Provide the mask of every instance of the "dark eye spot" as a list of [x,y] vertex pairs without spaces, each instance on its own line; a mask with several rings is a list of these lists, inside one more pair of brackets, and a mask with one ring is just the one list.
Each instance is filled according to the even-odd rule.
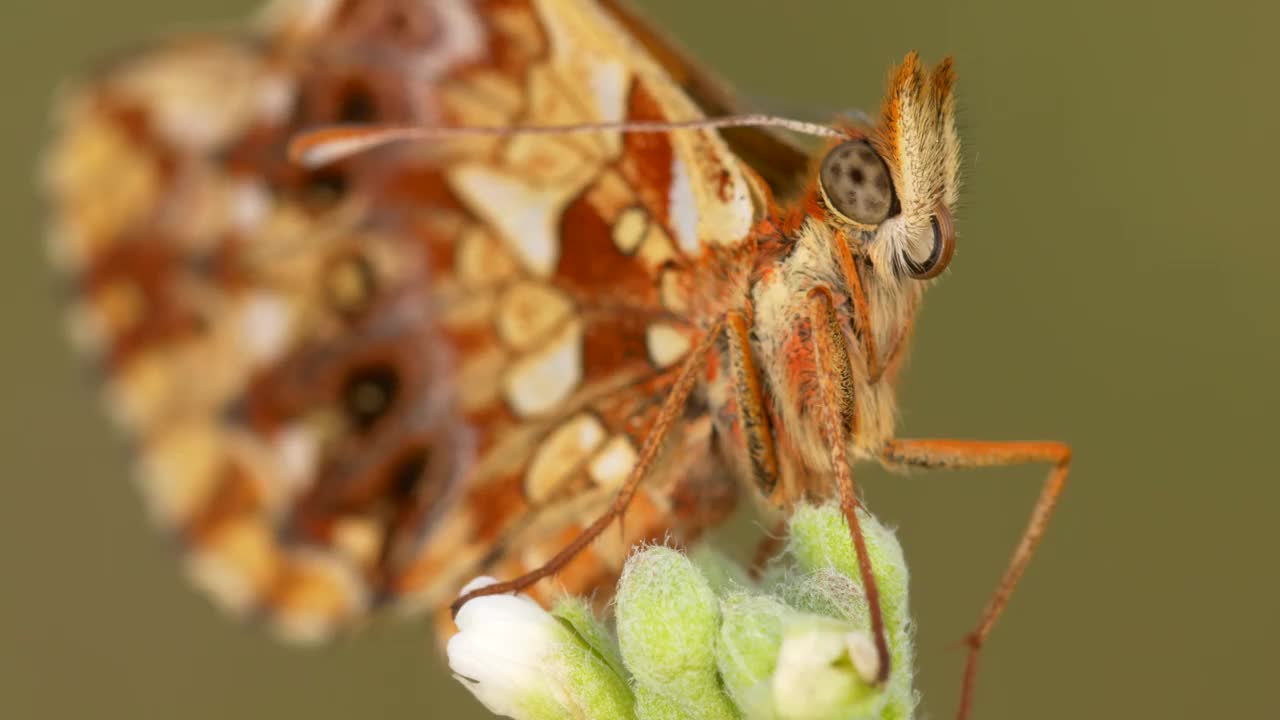
[[427,466],[428,460],[428,451],[424,448],[418,448],[407,453],[393,465],[387,483],[386,497],[394,503],[403,503],[411,499],[416,492]]
[[347,176],[340,168],[326,168],[308,175],[304,182],[304,200],[306,204],[318,209],[325,209],[341,201],[349,189],[349,182]]
[[356,369],[350,373],[344,382],[341,391],[341,405],[348,419],[356,429],[363,432],[371,429],[386,415],[393,405],[400,386],[400,380],[394,368],[383,365],[373,365]]
[[850,169],[849,174],[850,179],[854,184],[859,185],[863,184],[865,180],[865,174],[861,168],[856,167]]
[[361,83],[352,82],[346,85],[339,99],[337,120],[341,123],[358,124],[373,122],[378,119],[378,112],[377,101],[368,87]]

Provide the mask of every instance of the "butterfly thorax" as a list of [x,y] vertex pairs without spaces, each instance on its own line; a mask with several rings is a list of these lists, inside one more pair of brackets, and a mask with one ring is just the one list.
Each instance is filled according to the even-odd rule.
[[[833,251],[836,228],[820,219],[807,218],[787,230],[775,223],[761,223],[749,245],[755,256],[750,277],[730,272],[705,271],[700,296],[723,305],[723,310],[743,312],[750,320],[750,364],[763,400],[767,430],[777,445],[778,477],[762,489],[774,503],[784,504],[803,497],[818,497],[831,493],[830,483],[810,481],[830,476],[830,456],[815,410],[820,368],[812,340],[814,332],[832,333],[844,355],[835,359],[846,419],[850,431],[850,457],[874,458],[893,433],[895,416],[894,381],[922,285],[878,274],[865,255],[855,254],[872,313],[873,342],[870,347],[856,319],[849,287]],[[721,449],[744,476],[752,476],[748,438],[739,414],[740,393],[734,385],[743,381],[737,375],[727,346],[714,357],[705,393],[717,422]],[[814,328],[808,313],[812,296],[825,289],[835,301],[836,327]],[[874,378],[868,371],[871,350],[883,372]],[[727,300],[739,292],[736,304]],[[742,267],[743,263],[731,262],[730,267]]]

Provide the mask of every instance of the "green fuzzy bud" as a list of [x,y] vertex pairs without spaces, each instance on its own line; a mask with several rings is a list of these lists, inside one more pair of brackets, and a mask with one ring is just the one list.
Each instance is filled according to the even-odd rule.
[[[822,506],[799,506],[793,514],[787,552],[795,564],[795,575],[778,590],[790,602],[805,610],[846,620],[856,629],[870,631],[869,610],[858,569],[856,553],[845,518],[838,505],[831,503]],[[907,590],[909,576],[901,548],[893,532],[862,509],[858,514],[880,596],[890,653],[891,668],[887,703],[879,716],[888,719],[910,718],[914,712],[916,697],[912,689],[913,654]]]
[[730,697],[748,718],[765,717],[771,713],[772,700],[770,680],[776,667],[784,622],[795,612],[774,597],[737,593],[724,598],[721,603],[722,618],[716,650],[717,666],[726,690]]
[[634,717],[634,697],[628,685],[599,654],[585,644],[573,643],[563,647],[560,655],[557,659],[559,680],[567,696],[567,704],[571,710],[567,717],[588,719],[605,718],[628,720]]
[[636,699],[635,712],[637,720],[689,720],[694,716],[690,714],[687,700],[668,696],[640,684],[635,690]]
[[628,676],[615,640],[604,625],[597,619],[589,604],[582,598],[567,596],[558,601],[551,614],[577,636],[582,643],[606,662],[618,677],[623,678]]
[[[862,587],[855,549],[843,513],[835,503],[822,506],[803,505],[797,508],[791,519],[791,530],[787,550],[801,572],[811,574],[834,570]],[[893,532],[860,508],[858,514],[872,568],[881,596],[882,609],[887,617],[906,618],[908,573],[901,548]]]
[[[651,547],[633,555],[626,563],[616,599],[617,629],[620,646],[626,666],[634,676],[638,692],[644,691],[643,696],[656,695],[671,699],[683,713],[682,717],[712,719],[737,717],[736,712],[721,690],[716,672],[714,650],[719,621],[719,604],[709,583],[685,556],[670,548]],[[649,718],[648,710],[640,714]]]
[[754,587],[753,582],[744,568],[726,555],[709,544],[700,544],[689,552],[689,559],[706,579],[715,593],[722,596],[732,592]]

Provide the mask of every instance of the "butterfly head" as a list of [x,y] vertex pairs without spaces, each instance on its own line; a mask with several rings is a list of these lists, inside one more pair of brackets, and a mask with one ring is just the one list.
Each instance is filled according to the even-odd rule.
[[955,247],[952,213],[958,195],[959,143],[955,122],[954,73],[950,58],[929,71],[923,67],[914,52],[894,71],[877,128],[870,131],[850,130],[849,135],[832,146],[822,158],[818,175],[818,187],[829,221],[838,226],[856,252],[867,257],[882,276],[895,278],[930,279],[940,274],[949,263]]

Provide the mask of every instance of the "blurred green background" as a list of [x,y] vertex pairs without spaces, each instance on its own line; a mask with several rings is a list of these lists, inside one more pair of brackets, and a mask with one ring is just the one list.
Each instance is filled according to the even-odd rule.
[[[1068,440],[1077,448],[1073,479],[1041,551],[989,645],[981,672],[976,718],[1257,717],[1274,705],[1278,642],[1275,513],[1280,490],[1274,457],[1280,338],[1274,275],[1280,252],[1274,215],[1276,180],[1275,6],[1241,0],[1194,3],[818,2],[649,0],[642,6],[695,53],[766,107],[873,110],[887,69],[912,47],[931,60],[956,55],[968,165],[954,268],[928,298],[902,394],[902,436]],[[111,2],[8,0],[1,10],[3,247],[0,251],[3,483],[0,512],[0,715],[6,718],[382,718],[479,717],[479,706],[443,671],[421,626],[388,622],[321,652],[296,651],[225,620],[183,584],[166,547],[149,529],[127,475],[127,450],[102,419],[86,374],[64,343],[56,279],[45,264],[40,203],[32,182],[53,88],[103,55],[166,30],[225,27],[256,4],[247,0],[115,0]],[[871,468],[862,473],[872,509],[898,527],[911,564],[925,717],[952,714],[963,659],[957,643],[978,617],[1023,524],[1044,473],[1042,468],[889,477]]]

